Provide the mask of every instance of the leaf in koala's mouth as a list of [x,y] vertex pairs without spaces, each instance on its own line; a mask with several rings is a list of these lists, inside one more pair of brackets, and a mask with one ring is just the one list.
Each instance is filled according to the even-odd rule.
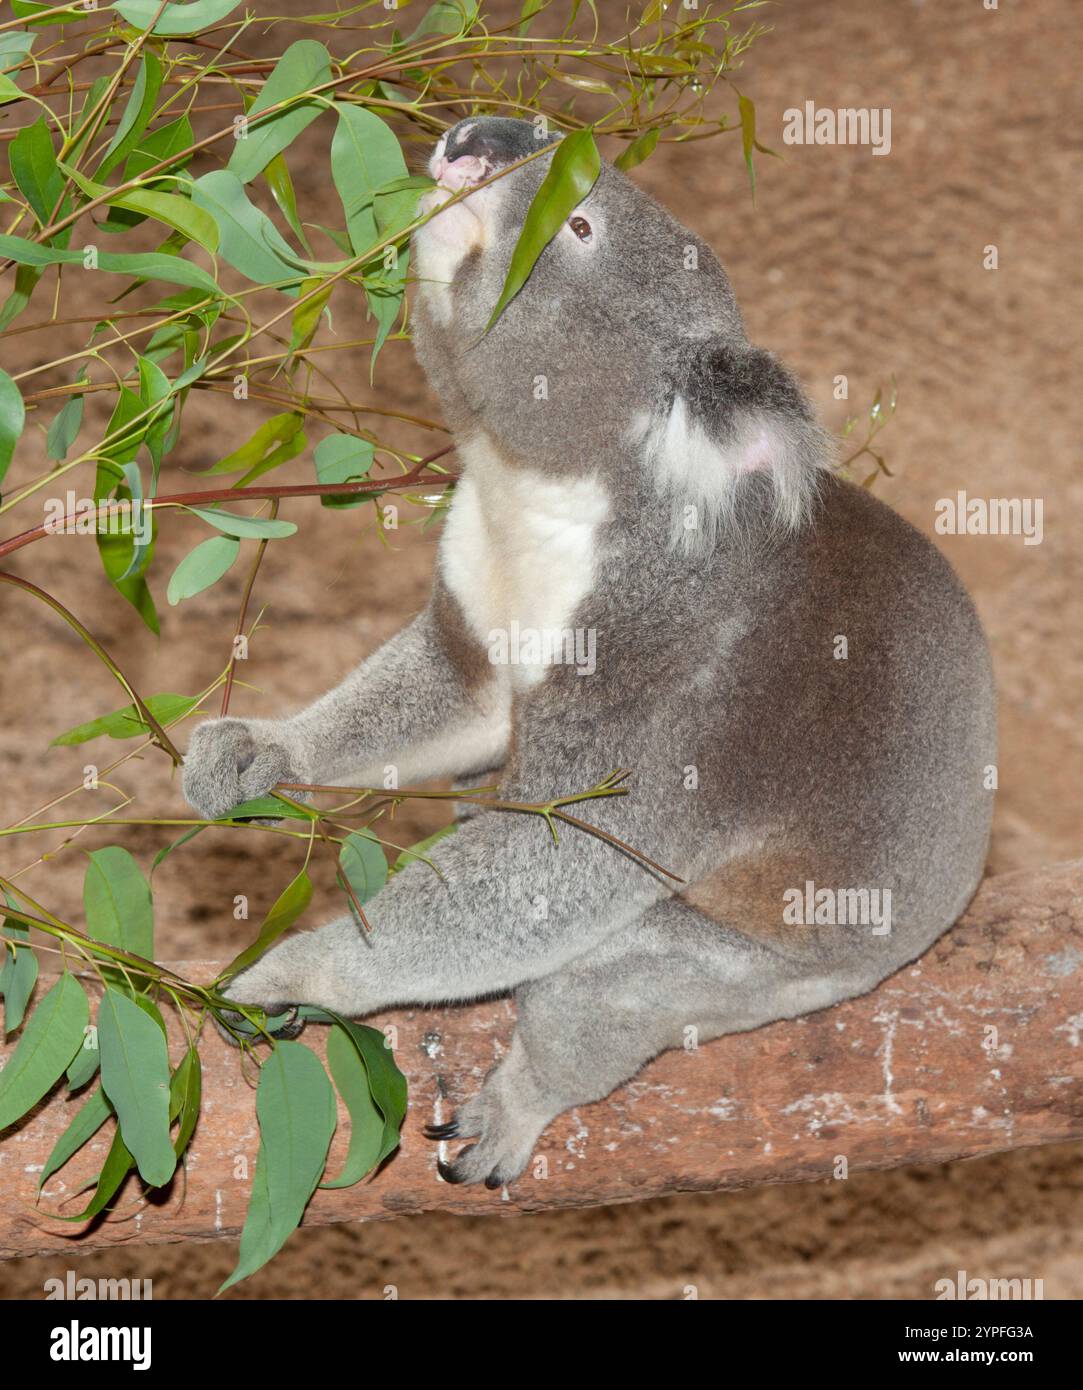
[[514,251],[504,286],[486,328],[487,333],[509,303],[525,284],[538,258],[572,212],[590,192],[600,172],[600,158],[591,129],[586,129],[566,136],[557,146],[548,172],[532,202]]

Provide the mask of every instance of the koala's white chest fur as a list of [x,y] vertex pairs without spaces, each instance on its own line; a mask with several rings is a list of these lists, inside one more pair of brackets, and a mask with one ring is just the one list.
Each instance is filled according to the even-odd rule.
[[440,564],[444,580],[461,605],[472,631],[488,650],[496,668],[506,660],[512,686],[523,689],[542,679],[548,666],[575,648],[571,626],[577,607],[593,587],[598,559],[597,532],[610,510],[606,490],[590,477],[561,482],[503,461],[488,439],[480,438],[460,449],[466,463],[465,477],[458,484],[441,543]]

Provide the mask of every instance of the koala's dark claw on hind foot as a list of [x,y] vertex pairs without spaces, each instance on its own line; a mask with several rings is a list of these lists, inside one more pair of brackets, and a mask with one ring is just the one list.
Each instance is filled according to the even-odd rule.
[[[465,1172],[460,1166],[462,1159],[474,1149],[477,1145],[470,1145],[460,1151],[453,1163],[449,1164],[441,1160],[437,1160],[437,1170],[441,1178],[449,1184],[459,1184],[468,1180]],[[456,1168],[460,1169],[456,1173]]]
[[458,1120],[452,1119],[451,1121],[441,1124],[431,1124],[424,1127],[422,1133],[428,1139],[434,1141],[442,1141],[456,1137],[459,1132]]
[[494,1190],[503,1187],[503,1180],[495,1170],[484,1179],[484,1184],[487,1189]]

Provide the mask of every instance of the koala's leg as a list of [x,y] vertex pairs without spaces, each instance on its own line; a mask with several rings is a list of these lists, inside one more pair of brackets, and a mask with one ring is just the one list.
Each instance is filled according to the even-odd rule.
[[[656,877],[613,847],[582,831],[567,830],[556,845],[540,817],[484,810],[431,850],[428,864],[414,863],[396,875],[365,908],[373,932],[368,936],[350,916],[284,940],[234,980],[228,992],[236,999],[279,1012],[279,1004],[315,1004],[357,1017],[396,1004],[443,1003],[507,991],[560,968],[636,918],[665,892]],[[601,806],[595,813],[599,822],[608,812]]]
[[510,732],[510,695],[505,673],[489,664],[486,652],[467,629],[455,599],[437,582],[429,607],[332,690],[297,715],[279,720],[230,718],[205,722],[194,730],[184,765],[184,795],[204,817],[222,817],[242,801],[263,795],[280,781],[384,786],[385,767],[395,766],[397,786],[424,779],[470,774],[502,762]]
[[518,1023],[509,1052],[488,1077],[480,1093],[458,1110],[451,1122],[425,1131],[432,1140],[475,1139],[439,1171],[446,1181],[501,1186],[524,1172],[539,1135],[556,1116],[572,1107],[602,1099],[663,1050],[741,1030],[827,1004],[852,992],[842,977],[835,979],[719,924],[677,898],[655,905],[630,927],[554,975],[524,985],[516,992]]

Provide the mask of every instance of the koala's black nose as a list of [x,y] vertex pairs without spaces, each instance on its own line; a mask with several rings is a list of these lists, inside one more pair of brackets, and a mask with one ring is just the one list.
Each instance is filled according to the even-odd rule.
[[546,145],[553,143],[556,137],[547,133],[541,124],[504,117],[475,117],[462,120],[448,132],[445,153],[450,162],[466,155],[488,160],[495,168],[523,159]]

